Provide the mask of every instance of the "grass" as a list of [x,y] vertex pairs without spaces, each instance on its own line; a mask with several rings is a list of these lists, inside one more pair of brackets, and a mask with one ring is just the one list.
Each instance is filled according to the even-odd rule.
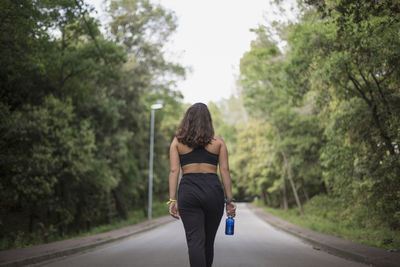
[[[94,227],[89,231],[80,232],[78,233],[61,236],[56,235],[48,237],[48,242],[45,241],[42,235],[36,234],[31,235],[28,242],[25,238],[22,237],[26,235],[22,231],[18,234],[11,244],[5,240],[0,240],[0,250],[4,250],[16,248],[21,248],[34,246],[52,242],[74,238],[94,235],[129,226],[142,222],[147,220],[147,215],[145,216],[142,210],[137,210],[128,212],[128,217],[126,220],[122,220],[116,221],[110,224],[101,225]],[[169,215],[168,208],[164,203],[157,202],[153,202],[152,218],[156,218],[164,216]]]
[[281,209],[276,209],[264,206],[261,201],[256,201],[252,203],[274,215],[292,223],[312,230],[328,234],[355,242],[366,245],[382,248],[382,249],[400,251],[400,231],[392,230],[384,223],[379,222],[372,217],[364,216],[359,216],[358,213],[365,213],[365,211],[360,211],[356,205],[352,210],[342,209],[340,204],[335,200],[330,199],[326,196],[316,196],[303,206],[305,215],[300,215],[296,206],[286,211]]

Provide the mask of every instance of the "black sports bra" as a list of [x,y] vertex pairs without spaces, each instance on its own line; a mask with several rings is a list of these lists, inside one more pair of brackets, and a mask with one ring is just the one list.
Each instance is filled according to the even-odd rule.
[[187,153],[180,155],[179,155],[181,166],[183,166],[187,164],[196,163],[205,163],[212,164],[217,166],[218,164],[219,155],[217,154],[212,153],[208,151],[203,147],[198,147]]

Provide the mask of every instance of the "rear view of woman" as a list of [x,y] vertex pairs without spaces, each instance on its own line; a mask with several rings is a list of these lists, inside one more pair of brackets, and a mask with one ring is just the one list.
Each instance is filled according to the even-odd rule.
[[[228,163],[228,154],[226,146],[222,138],[214,135],[211,115],[206,105],[202,103],[196,103],[187,110],[180,124],[170,147],[170,166],[169,183],[170,201],[169,212],[175,219],[181,217],[185,231],[190,263],[190,267],[211,267],[214,256],[214,241],[223,213],[225,202],[227,215],[235,217],[236,205],[232,196],[231,181]],[[226,199],[224,199],[224,191],[217,173],[218,163],[223,184],[225,189]],[[176,198],[178,178],[181,167],[183,175],[179,183],[178,198]]]

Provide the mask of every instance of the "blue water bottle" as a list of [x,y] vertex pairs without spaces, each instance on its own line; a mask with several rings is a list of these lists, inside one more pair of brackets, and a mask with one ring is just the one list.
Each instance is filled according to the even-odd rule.
[[228,235],[233,235],[234,233],[234,220],[232,216],[228,216],[227,220],[226,218],[226,223],[225,234]]

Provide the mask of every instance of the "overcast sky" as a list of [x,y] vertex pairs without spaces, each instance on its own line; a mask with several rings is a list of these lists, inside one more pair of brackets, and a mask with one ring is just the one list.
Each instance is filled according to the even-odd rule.
[[[249,50],[251,40],[255,39],[255,34],[249,31],[250,28],[255,28],[260,24],[264,24],[268,21],[286,19],[280,14],[273,14],[269,0],[203,0],[199,1],[189,0],[153,0],[154,3],[159,3],[163,6],[174,11],[178,19],[178,28],[167,47],[174,60],[185,66],[190,66],[192,71],[188,73],[186,80],[179,82],[177,89],[183,93],[185,102],[192,104],[196,102],[202,102],[217,101],[223,98],[229,98],[236,90],[235,84],[239,69],[239,63],[243,53]],[[97,8],[101,16],[102,0],[86,0]],[[295,0],[286,0],[287,4],[295,2]]]

